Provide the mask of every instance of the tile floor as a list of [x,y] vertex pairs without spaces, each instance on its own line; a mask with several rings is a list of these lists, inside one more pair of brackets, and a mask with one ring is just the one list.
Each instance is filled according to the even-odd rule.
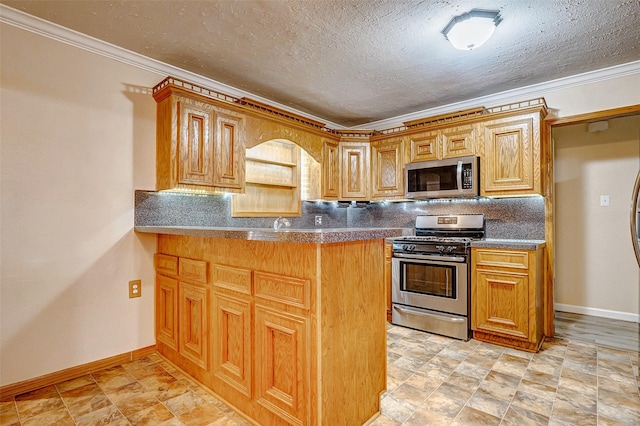
[[[391,325],[388,329],[388,390],[382,398],[382,415],[373,422],[374,426],[401,425],[640,425],[640,396],[637,352],[620,350],[566,339],[550,339],[537,355],[476,341],[464,342]],[[0,425],[245,425],[249,424],[199,386],[156,355],[0,401]]]

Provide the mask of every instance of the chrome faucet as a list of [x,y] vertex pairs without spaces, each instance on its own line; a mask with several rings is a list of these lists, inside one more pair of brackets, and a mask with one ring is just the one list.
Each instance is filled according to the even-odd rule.
[[278,217],[274,222],[273,226],[275,231],[278,231],[283,225],[286,227],[290,227],[290,223],[288,220],[288,219],[282,217]]

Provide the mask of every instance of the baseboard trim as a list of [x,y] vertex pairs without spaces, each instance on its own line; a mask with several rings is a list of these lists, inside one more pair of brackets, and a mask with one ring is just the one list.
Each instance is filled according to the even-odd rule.
[[107,368],[112,367],[145,357],[156,352],[156,346],[152,345],[129,352],[113,356],[99,360],[51,373],[38,377],[0,387],[0,399],[17,395],[57,383],[76,378]]
[[555,303],[554,307],[556,311],[589,315],[599,317],[619,320],[640,323],[640,314],[635,314],[631,313],[607,310],[602,309]]

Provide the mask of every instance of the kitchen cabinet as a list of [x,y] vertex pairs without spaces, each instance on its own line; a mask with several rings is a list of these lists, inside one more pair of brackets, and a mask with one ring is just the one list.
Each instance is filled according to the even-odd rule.
[[202,192],[242,192],[244,188],[244,114],[224,106],[207,97],[182,91],[169,84],[164,86],[153,95],[157,103],[156,156],[156,190],[188,190]]
[[[157,351],[258,424],[279,425],[308,425],[365,424],[380,411],[380,396],[386,385],[386,303],[381,259],[384,255],[384,239],[362,240],[331,243],[283,242],[159,234],[156,258],[157,294],[166,294],[156,300],[156,324],[167,324],[157,328]],[[165,342],[170,340],[176,309],[179,320],[177,327],[178,350]],[[183,289],[176,306],[173,295]],[[180,344],[189,350],[180,352]],[[201,363],[201,356],[210,359]]]
[[370,191],[369,187],[370,177],[370,154],[370,146],[368,141],[364,142],[339,142],[339,148],[340,152],[341,192],[340,200],[345,200],[368,201],[370,198]]
[[232,196],[232,217],[253,217],[300,216],[301,212],[301,150],[299,146],[286,140],[271,140],[246,150],[245,193]]
[[372,186],[371,199],[383,199],[404,198],[404,165],[405,161],[404,150],[404,138],[393,138],[395,139],[371,142],[370,146],[371,154],[371,174]]
[[192,368],[197,368],[205,370],[209,369],[209,315],[208,262],[175,256],[170,256],[158,253],[155,258],[156,268],[156,340],[162,343],[173,356],[181,359]]
[[543,305],[543,247],[536,250],[521,250],[474,248],[472,252],[472,327],[475,339],[504,345],[528,351],[537,351],[543,341],[543,324],[544,320]]
[[443,149],[442,154],[442,158],[452,158],[473,155],[475,155],[476,143],[476,125],[473,124],[469,125],[462,125],[440,130],[439,135]]
[[337,142],[324,141],[323,145],[322,162],[322,185],[321,189],[323,198],[329,200],[337,200],[340,196],[340,159],[339,146]]
[[524,114],[520,114],[487,121],[482,123],[483,140],[481,145],[481,195],[497,197],[531,195],[537,195],[542,194],[542,178],[541,127],[541,111]]
[[437,130],[434,130],[410,135],[410,162],[415,162],[431,160],[436,160],[441,158],[441,142]]
[[424,161],[475,155],[476,151],[476,146],[477,124],[465,124],[461,125],[426,131],[414,134],[410,136],[410,154],[409,158],[410,162]]
[[[309,300],[309,281],[242,268],[215,264],[213,268],[214,307],[213,360],[213,374],[231,387],[221,392],[228,398],[244,398],[247,404],[260,404],[281,418],[295,424],[303,424],[308,410],[302,396],[307,394],[309,385],[304,375],[307,368],[307,336]],[[279,304],[281,308],[288,306],[293,308],[293,313],[275,309]],[[255,364],[255,376],[252,370]]]

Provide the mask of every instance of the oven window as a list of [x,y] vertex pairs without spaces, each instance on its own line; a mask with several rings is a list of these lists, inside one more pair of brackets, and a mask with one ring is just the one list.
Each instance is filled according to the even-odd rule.
[[457,297],[456,282],[456,266],[435,265],[420,263],[401,262],[401,283],[402,291],[454,299]]

